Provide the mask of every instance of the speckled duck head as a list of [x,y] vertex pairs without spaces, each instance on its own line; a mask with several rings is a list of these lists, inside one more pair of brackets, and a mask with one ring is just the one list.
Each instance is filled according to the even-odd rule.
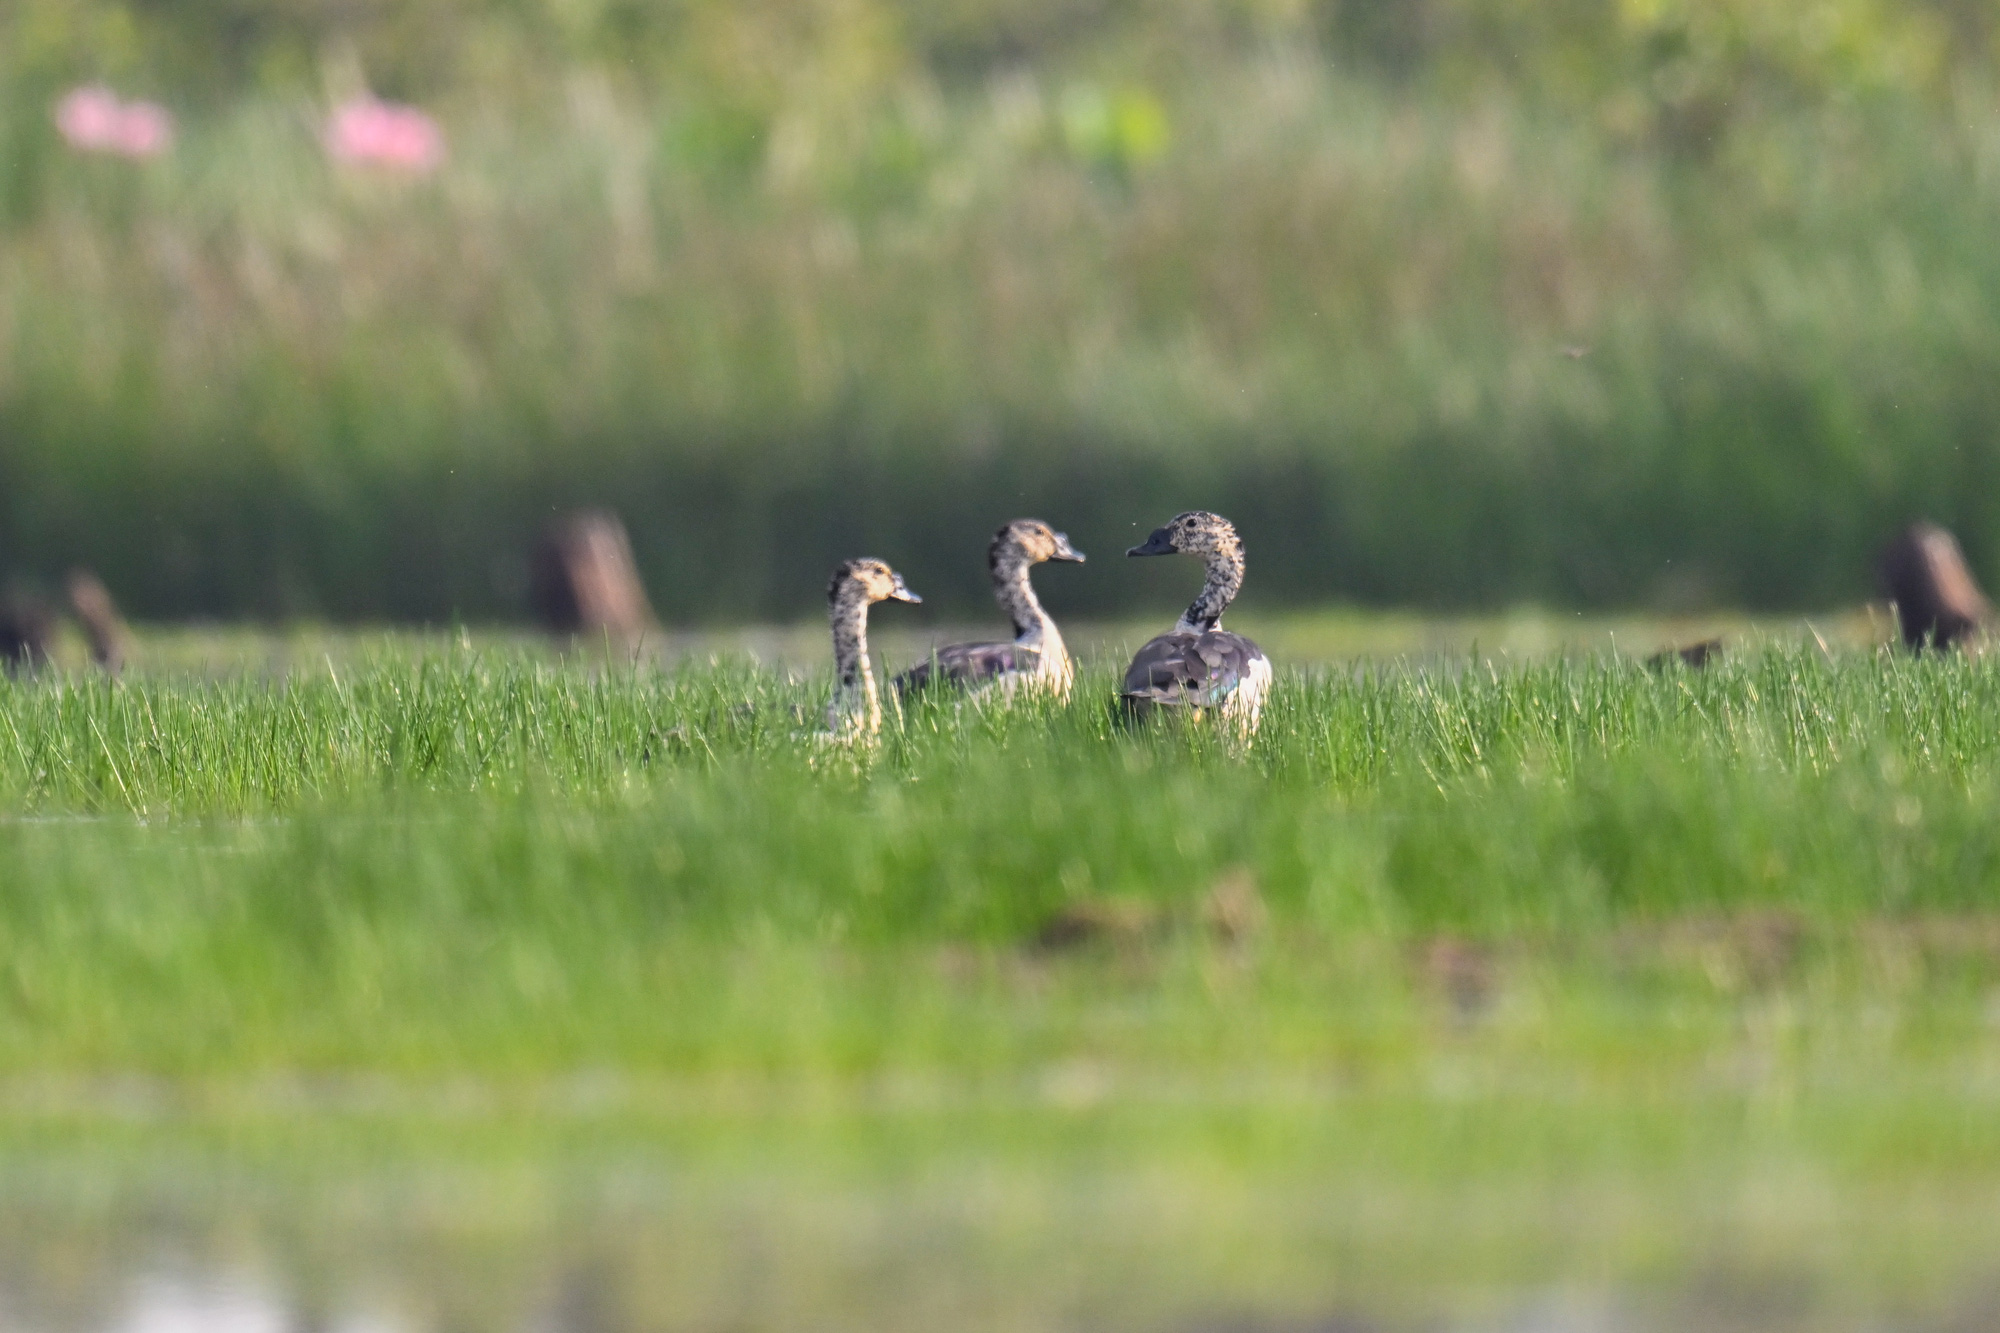
[[995,534],[988,553],[996,600],[1012,621],[1018,641],[1039,643],[1045,638],[1059,638],[1030,583],[1029,570],[1037,564],[1049,561],[1083,563],[1086,557],[1071,544],[1067,536],[1039,519],[1018,519],[1002,526]]
[[846,561],[836,568],[827,587],[837,683],[828,714],[829,731],[841,739],[872,739],[880,729],[880,706],[867,649],[867,608],[878,602],[893,600],[916,604],[922,601],[887,563],[871,557]]
[[1145,543],[1128,549],[1127,555],[1133,557],[1178,554],[1200,555],[1206,560],[1207,576],[1201,593],[1182,616],[1176,628],[1200,632],[1218,627],[1221,617],[1241,588],[1245,569],[1244,548],[1232,524],[1223,517],[1204,511],[1192,511],[1180,514],[1153,532]]
[[865,606],[890,599],[919,605],[923,599],[906,586],[901,576],[884,561],[871,558],[859,558],[844,562],[834,571],[828,587],[829,607],[836,611],[844,607]]
[[1056,531],[1043,520],[1023,518],[1011,521],[997,530],[989,550],[989,567],[996,572],[1013,563],[1029,565],[1051,561],[1083,563],[1086,557],[1072,545],[1067,535]]

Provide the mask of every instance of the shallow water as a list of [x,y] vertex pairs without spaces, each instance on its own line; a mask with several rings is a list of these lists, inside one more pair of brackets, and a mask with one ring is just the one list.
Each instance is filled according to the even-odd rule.
[[[356,1285],[353,1291],[308,1297],[300,1280],[255,1269],[205,1268],[164,1258],[151,1267],[101,1276],[101,1286],[85,1301],[51,1302],[31,1283],[0,1287],[0,1327],[25,1333],[422,1333],[432,1330],[486,1327],[549,1333],[610,1333],[646,1329],[744,1329],[775,1327],[749,1317],[685,1323],[606,1312],[593,1293],[587,1266],[522,1308],[499,1310],[497,1322],[474,1324],[414,1311],[438,1304],[430,1293]],[[1288,1316],[1223,1312],[1172,1319],[1151,1326],[1165,1333],[1546,1333],[1666,1333],[1670,1330],[1861,1329],[1926,1333],[1989,1328],[2000,1311],[1988,1300],[1969,1301],[1959,1310],[1899,1319],[1865,1316],[1848,1319],[1775,1307],[1769,1300],[1704,1293],[1640,1303],[1597,1291],[1556,1290],[1518,1295],[1508,1311],[1459,1317],[1392,1318],[1349,1312]],[[933,1327],[1085,1330],[1102,1325],[1056,1319],[990,1324],[974,1318]],[[791,1327],[845,1327],[844,1320]]]
[[[522,1141],[471,1125],[465,1146],[421,1147],[337,1134],[323,1142],[240,1127],[177,1142],[137,1142],[115,1131],[99,1153],[72,1142],[6,1172],[0,1206],[0,1330],[45,1333],[444,1333],[462,1330],[580,1333],[968,1330],[1009,1333],[1653,1333],[1682,1329],[1934,1333],[1991,1327],[2000,1306],[2000,1233],[1990,1234],[1992,1190],[1843,1197],[1839,1185],[1787,1173],[1692,1183],[1525,1180],[1456,1185],[1448,1178],[1367,1179],[1317,1166],[1290,1180],[1222,1159],[895,1149],[875,1140],[835,1165],[814,1164],[788,1146],[741,1140],[691,1154],[604,1126],[605,1149],[591,1146],[595,1126],[560,1147]],[[1896,1253],[1902,1244],[1931,1250],[1940,1267]]]

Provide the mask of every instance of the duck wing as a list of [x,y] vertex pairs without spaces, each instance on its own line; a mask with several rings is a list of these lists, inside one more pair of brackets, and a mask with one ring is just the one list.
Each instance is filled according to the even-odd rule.
[[1009,674],[1033,674],[1038,668],[1041,656],[1037,650],[1014,643],[995,642],[950,645],[936,649],[930,659],[917,664],[895,678],[891,685],[899,694],[924,689],[936,683],[963,687],[975,686]]
[[1270,665],[1261,648],[1245,636],[1226,631],[1212,630],[1204,632],[1176,631],[1156,637],[1139,649],[1125,675],[1122,697],[1135,704],[1198,708],[1226,707],[1244,690],[1260,691],[1270,678]]

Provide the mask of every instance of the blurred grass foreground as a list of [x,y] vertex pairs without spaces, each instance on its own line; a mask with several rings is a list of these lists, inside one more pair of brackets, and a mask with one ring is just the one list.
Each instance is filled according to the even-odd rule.
[[1794,642],[1655,673],[1619,656],[1285,672],[1250,754],[1189,728],[1117,728],[1102,705],[1117,676],[1087,663],[1075,697],[991,710],[913,699],[871,762],[837,765],[800,730],[824,686],[741,664],[636,672],[481,648],[418,647],[271,675],[0,680],[0,1323],[22,1333],[484,1333],[937,1333],[1948,1333],[1993,1328],[2000,1146],[2000,658],[1824,651]]
[[[1194,504],[1230,513],[1251,537],[1257,592],[1278,600],[1796,607],[1857,597],[1881,536],[1917,512],[1961,528],[1975,566],[1993,574],[2000,514],[2000,9],[1972,0],[1407,0],[935,0],[637,1],[15,0],[0,9],[0,568],[35,577],[90,563],[138,615],[509,616],[523,604],[522,549],[555,504],[612,503],[625,514],[657,604],[671,620],[805,615],[833,559],[867,549],[892,558],[949,610],[983,605],[979,539],[1017,511],[1113,537]],[[443,136],[432,171],[333,158],[328,117],[370,96],[423,108]],[[86,154],[65,143],[53,111],[69,90],[99,85],[173,117],[147,154]],[[1095,563],[1065,586],[1073,610],[1111,610],[1120,583]]]

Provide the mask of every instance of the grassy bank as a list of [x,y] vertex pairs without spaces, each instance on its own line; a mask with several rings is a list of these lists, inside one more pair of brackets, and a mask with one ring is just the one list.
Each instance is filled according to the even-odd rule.
[[[1988,573],[2000,402],[2000,272],[1989,243],[2000,195],[1990,60],[1971,16],[1956,45],[1910,35],[1946,11],[1742,23],[1720,34],[1580,10],[1569,38],[1489,5],[1436,6],[1409,43],[1318,12],[1006,17],[967,7],[958,27],[903,12],[733,28],[645,41],[601,33],[540,64],[474,22],[475,6],[359,34],[359,54],[272,17],[222,29],[255,47],[232,76],[193,82],[157,53],[200,50],[200,16],[144,17],[124,69],[183,113],[174,152],[143,167],[64,153],[46,104],[94,48],[53,18],[15,42],[0,103],[10,153],[0,181],[0,567],[46,578],[88,562],[140,613],[487,619],[523,609],[522,549],[554,506],[604,502],[624,511],[657,602],[670,620],[754,620],[802,615],[834,560],[865,550],[891,558],[946,607],[980,604],[982,535],[1016,513],[1044,513],[1095,552],[1192,505],[1230,513],[1251,541],[1254,592],[1281,601],[1802,606],[1856,598],[1884,533],[1919,512],[1959,528]],[[412,180],[329,165],[315,131],[327,101],[369,78],[439,110],[452,150],[438,176]],[[1126,603],[1130,574],[1094,561],[1056,591],[1066,609],[1106,613]],[[410,62],[461,22],[489,61]],[[1785,45],[1795,28],[1848,34],[1810,60]]]
[[[830,762],[799,735],[813,689],[740,667],[622,675],[458,653],[289,679],[8,686],[0,719],[0,798],[18,814],[1,828],[11,1014],[0,1043],[14,1069],[561,1069],[583,1066],[842,1077],[896,1069],[1000,1076],[1094,1043],[1125,993],[1147,1016],[1112,1045],[1112,1057],[1179,1068],[1314,1068],[1400,1047],[1393,1033],[1422,1017],[1431,946],[1463,940],[1475,1008],[1491,1000],[1507,954],[1592,998],[1660,984],[1729,1005],[1767,982],[1872,995],[1878,936],[1913,994],[1939,993],[1977,1041],[2000,845],[1994,821],[1997,676],[1990,667],[1773,649],[1699,676],[1658,676],[1613,658],[1518,667],[1374,668],[1287,680],[1248,758],[1207,737],[1115,730],[1094,675],[1071,704],[996,713],[921,705],[862,769]],[[1673,1004],[1634,1022],[1680,1023]]]

